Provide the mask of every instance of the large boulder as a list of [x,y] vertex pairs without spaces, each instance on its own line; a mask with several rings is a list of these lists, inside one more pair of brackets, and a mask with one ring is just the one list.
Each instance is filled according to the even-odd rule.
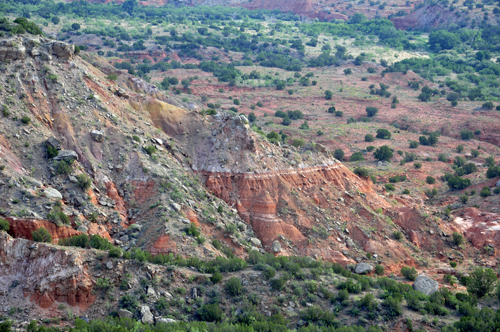
[[72,150],[61,150],[57,156],[53,159],[57,161],[63,160],[67,162],[78,160],[78,156],[76,152]]
[[154,318],[150,310],[149,306],[145,305],[141,307],[141,309],[142,323],[147,324],[154,324]]
[[500,180],[498,181],[497,181],[495,185],[496,187],[500,187]]
[[413,285],[413,289],[422,293],[426,295],[430,295],[438,291],[439,289],[439,283],[431,278],[423,275],[419,275],[415,280],[414,284]]
[[61,193],[57,190],[53,188],[49,187],[44,190],[43,194],[46,198],[51,199],[61,200],[63,198]]
[[96,130],[92,130],[90,133],[92,138],[96,141],[98,142],[102,142],[104,139],[104,132]]
[[128,310],[124,309],[119,309],[118,312],[118,316],[121,318],[127,318],[132,319],[133,317],[133,313]]
[[61,150],[62,148],[62,147],[59,141],[53,136],[51,137],[50,137],[46,140],[46,144],[56,150]]
[[279,241],[274,241],[272,245],[272,251],[276,253],[279,253],[280,252],[282,248],[281,249],[281,245]]
[[365,263],[360,263],[355,266],[354,272],[358,274],[364,274],[372,272],[374,268],[372,265]]

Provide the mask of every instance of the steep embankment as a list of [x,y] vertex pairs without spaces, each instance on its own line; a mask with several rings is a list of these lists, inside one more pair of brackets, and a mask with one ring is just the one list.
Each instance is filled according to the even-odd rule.
[[449,10],[449,8],[438,5],[432,5],[426,4],[406,16],[392,18],[391,20],[394,24],[396,28],[403,30],[414,29],[427,29],[431,28],[438,29],[444,29],[451,25],[458,25],[463,18],[460,18],[456,13]]

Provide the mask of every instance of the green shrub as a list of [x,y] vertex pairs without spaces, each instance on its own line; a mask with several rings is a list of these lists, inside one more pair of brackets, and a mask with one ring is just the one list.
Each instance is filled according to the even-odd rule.
[[418,148],[419,144],[419,142],[414,141],[410,141],[409,144],[409,148],[414,149]]
[[121,249],[117,247],[112,247],[108,252],[108,256],[112,258],[117,258],[121,257],[122,253]]
[[427,184],[434,184],[436,183],[436,179],[435,178],[431,176],[427,176],[426,181]]
[[127,294],[120,298],[119,303],[119,308],[126,309],[124,310],[128,310],[131,312],[137,317],[139,314],[140,303],[138,299],[134,296],[130,294]]
[[385,271],[385,269],[382,265],[378,264],[375,267],[375,273],[378,275],[384,275]]
[[147,146],[143,147],[147,154],[152,155],[157,151],[156,147],[152,145]]
[[396,189],[394,185],[390,183],[386,183],[385,185],[385,189],[388,191],[394,191]]
[[243,286],[239,278],[233,277],[232,277],[226,282],[225,287],[225,289],[229,296],[235,296],[242,295],[244,291],[244,290]]
[[388,178],[390,183],[397,183],[401,182],[406,181],[407,178],[406,175],[396,175],[392,177],[390,177]]
[[276,269],[270,266],[267,266],[264,270],[264,275],[268,280],[274,277],[276,273]]
[[415,163],[414,164],[414,168],[417,169],[421,169],[422,167],[422,163],[417,162]]
[[376,149],[374,153],[374,157],[378,160],[383,161],[390,161],[393,156],[393,152],[392,151],[388,146],[384,145]]
[[389,139],[391,138],[391,134],[389,130],[385,129],[378,129],[376,133],[376,138],[383,139]]
[[406,267],[406,266],[401,269],[401,274],[406,278],[409,280],[414,281],[418,275],[418,273],[415,268],[411,267]]
[[361,177],[368,177],[369,175],[369,170],[365,168],[360,167],[356,167],[353,172],[357,175]]
[[32,234],[33,241],[40,242],[51,243],[52,241],[52,237],[48,230],[43,227],[39,228],[39,229],[32,231],[31,236]]
[[113,248],[113,246],[107,239],[100,236],[100,235],[94,234],[96,235],[92,235],[89,241],[89,246],[96,249],[101,250],[109,250]]
[[383,300],[382,305],[385,309],[385,316],[390,319],[396,318],[402,314],[402,308],[400,302],[401,301],[396,298],[394,298],[391,296],[388,297]]
[[369,153],[370,152],[376,149],[375,148],[374,146],[367,146],[366,149]]
[[57,156],[59,152],[57,149],[52,147],[53,146],[47,145],[47,154],[48,158],[53,158]]
[[8,232],[10,229],[10,225],[8,221],[4,219],[0,219],[0,231],[3,231]]
[[374,136],[370,134],[366,134],[365,137],[365,141],[368,142],[372,142],[376,139],[375,138]]
[[492,269],[488,269],[476,268],[470,275],[470,276],[467,280],[467,285],[466,285],[468,293],[477,297],[477,298],[481,298],[491,293],[494,289],[497,283],[497,278],[496,274]]
[[77,186],[84,190],[86,190],[90,188],[92,182],[90,178],[85,174],[80,174],[78,175],[77,176]]
[[366,112],[368,117],[374,117],[378,112],[378,108],[374,107],[366,107]]
[[61,160],[56,163],[56,168],[57,174],[66,175],[67,175],[71,174],[73,170],[72,167],[72,161],[69,161]]
[[341,149],[336,149],[334,152],[334,158],[335,158],[340,161],[342,161],[344,157],[344,151]]
[[403,235],[402,233],[398,231],[394,231],[392,234],[393,238],[398,241],[401,241],[403,239]]
[[484,186],[480,192],[480,196],[483,197],[487,197],[491,195],[491,191],[489,187],[485,186],[485,188]]
[[26,116],[24,116],[21,118],[21,122],[26,125],[30,124],[31,120],[31,118],[25,115]]
[[206,304],[201,307],[198,312],[199,317],[202,321],[213,322],[220,322],[223,318],[224,314],[222,310],[217,303],[213,303],[215,304]]
[[457,232],[453,232],[452,235],[453,241],[455,245],[460,246],[464,243],[464,240],[463,235]]
[[82,234],[78,235],[63,239],[58,240],[58,245],[67,246],[73,246],[77,247],[86,248],[89,242],[89,237],[85,234]]
[[283,277],[279,277],[281,278],[275,278],[270,280],[270,282],[272,289],[277,290],[277,291],[282,289],[285,287],[287,280]]
[[214,284],[218,283],[223,280],[223,278],[222,274],[218,271],[217,271],[215,272],[214,272],[212,276],[211,275],[210,279]]

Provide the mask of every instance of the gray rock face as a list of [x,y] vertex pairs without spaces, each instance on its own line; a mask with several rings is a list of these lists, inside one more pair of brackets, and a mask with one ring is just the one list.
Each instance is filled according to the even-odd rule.
[[121,318],[128,318],[132,319],[133,317],[133,313],[125,309],[119,309],[118,312],[118,316]]
[[142,323],[147,324],[153,324],[154,322],[154,318],[150,310],[149,306],[143,305],[145,306],[141,306],[141,312],[142,320],[141,318]]
[[46,140],[46,144],[57,150],[61,150],[62,147],[59,141],[53,136]]
[[51,199],[61,200],[63,198],[61,193],[57,190],[53,188],[48,188],[44,190],[43,194],[46,198]]
[[430,295],[438,291],[439,289],[439,283],[429,277],[421,275],[418,275],[413,285],[413,289],[422,293],[426,295]]
[[272,245],[272,251],[276,253],[280,252],[281,250],[281,245],[279,241],[274,241]]
[[495,185],[496,187],[500,187],[500,180],[498,181],[497,181]]
[[91,137],[97,142],[102,142],[104,139],[104,132],[96,130],[92,130],[90,133]]
[[57,156],[53,158],[55,159],[53,160],[60,161],[58,160],[71,161],[78,160],[78,156],[76,152],[72,150],[61,150]]
[[358,274],[363,274],[370,273],[374,269],[372,265],[365,263],[360,263],[355,266],[354,272]]

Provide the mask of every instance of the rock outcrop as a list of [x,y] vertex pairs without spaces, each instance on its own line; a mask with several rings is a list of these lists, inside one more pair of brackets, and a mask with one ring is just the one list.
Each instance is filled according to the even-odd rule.
[[13,38],[5,39],[0,41],[0,61],[10,60],[11,61],[23,60],[28,56],[37,57],[41,56],[50,59],[54,56],[62,60],[69,60],[74,55],[75,51],[74,45],[59,41],[52,41],[49,39],[42,37],[11,37]]
[[14,239],[4,232],[0,232],[0,293],[5,294],[14,291],[8,288],[15,284],[22,289],[24,295],[43,309],[49,309],[57,302],[61,302],[84,309],[88,308],[95,300],[93,293],[93,282],[86,270],[84,255],[79,252],[60,249],[41,243],[34,243],[28,240],[18,238]]

